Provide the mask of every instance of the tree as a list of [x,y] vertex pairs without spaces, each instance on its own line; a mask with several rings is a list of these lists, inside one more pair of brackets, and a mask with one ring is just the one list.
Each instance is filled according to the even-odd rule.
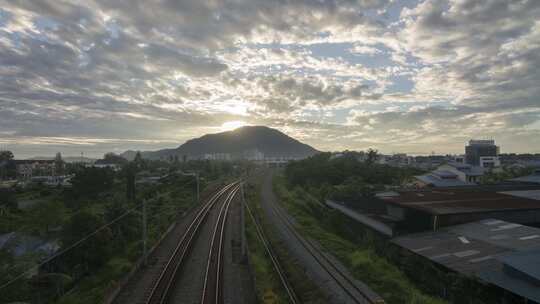
[[105,163],[121,165],[126,164],[128,161],[124,158],[121,156],[111,152],[104,154],[103,160]]
[[98,194],[104,191],[111,189],[113,185],[114,181],[114,173],[111,169],[107,168],[99,168],[92,167],[88,168],[85,168],[78,172],[76,174],[71,180],[73,187],[72,189],[74,194],[78,196],[89,196],[94,197]]
[[146,169],[147,165],[144,159],[143,159],[141,154],[138,150],[133,161],[133,163],[135,166],[137,170],[139,170]]
[[5,151],[0,151],[0,180],[10,177],[14,177],[16,172],[16,167],[14,162],[13,161],[14,156],[12,152],[11,151],[3,150]]
[[12,152],[7,150],[2,150],[4,151],[0,151],[0,162],[5,161],[9,161],[13,159],[14,157],[13,153]]
[[134,162],[131,162],[125,166],[123,170],[124,172],[123,176],[124,175],[126,179],[126,199],[129,201],[133,202],[135,199],[136,188],[135,187],[135,179],[137,171],[137,170],[136,166]]
[[30,211],[26,218],[27,218],[28,222],[28,226],[38,231],[39,234],[44,235],[48,233],[50,229],[61,225],[65,217],[66,211],[64,206],[62,202],[56,201],[46,202],[39,203],[34,207]]
[[[71,217],[62,230],[61,239],[62,248],[68,247],[84,239],[85,240],[68,251],[62,258],[68,268],[73,269],[74,265],[83,265],[83,271],[93,272],[105,263],[109,258],[112,253],[110,243],[112,240],[112,234],[109,228],[104,228],[98,231],[104,224],[103,219],[97,215],[92,213],[88,210],[84,210]],[[96,233],[89,237],[91,233]]]
[[377,159],[379,155],[377,150],[374,150],[370,148],[367,152],[367,156],[366,161],[367,164],[374,164]]

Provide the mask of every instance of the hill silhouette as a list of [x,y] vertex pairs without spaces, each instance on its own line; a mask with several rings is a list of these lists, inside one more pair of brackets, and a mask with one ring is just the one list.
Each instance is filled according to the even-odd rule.
[[[213,134],[208,134],[201,137],[189,140],[175,149],[165,149],[157,151],[152,151],[142,152],[142,157],[150,159],[167,159],[171,157],[178,156],[181,160],[184,155],[190,159],[204,158],[204,155],[222,153],[229,154],[231,158],[242,158],[247,154],[254,153],[254,151],[260,152],[266,157],[304,158],[319,153],[316,149],[293,138],[275,129],[263,126],[245,126],[234,130]],[[134,158],[136,151],[125,151],[122,156],[130,160]]]

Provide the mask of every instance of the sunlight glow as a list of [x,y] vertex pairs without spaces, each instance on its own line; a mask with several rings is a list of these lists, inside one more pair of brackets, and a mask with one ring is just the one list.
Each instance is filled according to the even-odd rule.
[[230,121],[222,124],[221,129],[223,131],[230,131],[238,128],[247,125],[244,121]]

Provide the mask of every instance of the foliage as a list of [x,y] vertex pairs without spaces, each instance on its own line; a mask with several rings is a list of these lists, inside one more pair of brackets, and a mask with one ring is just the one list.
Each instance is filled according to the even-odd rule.
[[386,303],[422,303],[426,304],[437,303],[447,303],[442,300],[428,295],[423,292],[395,265],[376,253],[373,241],[367,240],[363,242],[358,242],[353,237],[359,235],[357,231],[351,233],[352,237],[348,239],[344,231],[350,228],[350,223],[344,220],[343,216],[337,213],[326,209],[301,187],[296,187],[292,190],[287,186],[283,178],[275,178],[274,187],[282,203],[295,218],[302,232],[321,243],[323,247],[331,252],[349,268],[354,276],[364,282],[385,299]]
[[64,220],[66,216],[67,211],[63,203],[57,200],[52,201],[40,202],[30,209],[26,217],[28,227],[32,227],[39,235],[47,235],[47,234],[51,228],[58,227],[62,225]]
[[385,185],[399,185],[408,180],[411,176],[421,173],[417,169],[409,168],[399,168],[373,163],[377,156],[377,152],[370,149],[367,153],[361,152],[344,152],[340,157],[332,158],[331,153],[321,153],[306,159],[289,163],[285,170],[285,175],[289,183],[293,186],[301,186],[315,191],[316,196],[321,199],[325,198],[329,196],[335,199],[356,201],[362,198],[371,196],[375,191],[383,189]]
[[0,162],[5,161],[13,160],[14,156],[12,152],[7,150],[2,150],[4,151],[0,151]]
[[501,171],[490,171],[485,174],[481,177],[480,183],[485,184],[493,184],[498,183],[514,178],[522,176],[530,175],[534,172],[534,168],[505,168]]
[[0,206],[5,206],[10,209],[16,209],[17,207],[17,199],[15,191],[13,191],[13,189],[2,188],[1,190],[0,188]]
[[121,156],[111,152],[110,153],[106,153],[103,158],[103,161],[97,161],[100,162],[111,164],[123,165],[128,163],[128,161],[124,158]]
[[0,180],[7,178],[14,178],[16,175],[16,166],[14,161],[13,160],[14,156],[12,152],[7,150],[2,150],[4,151],[0,151]]
[[[80,266],[81,273],[74,272],[74,274],[83,274],[87,272],[91,273],[101,266],[105,264],[111,254],[111,248],[110,243],[113,239],[111,230],[106,228],[101,230],[83,242],[77,245],[62,257],[63,264],[70,269],[76,269]],[[62,230],[61,238],[62,248],[66,248],[75,244],[80,240],[95,232],[104,225],[104,220],[89,210],[83,210],[71,217]]]
[[113,187],[114,179],[114,173],[112,169],[107,168],[103,168],[89,167],[90,168],[85,168],[77,172],[75,176],[72,178],[71,182],[73,186],[71,192],[77,197],[86,196],[94,198],[100,193],[104,191],[109,190]]
[[[326,297],[312,281],[307,278],[305,271],[290,254],[283,243],[275,234],[275,232],[262,214],[262,209],[258,202],[260,198],[260,185],[249,184],[245,189],[246,199],[255,217],[261,225],[266,235],[267,239],[272,245],[272,247],[287,277],[300,301],[306,303],[327,303]],[[255,231],[255,227],[246,210],[246,235],[249,246],[248,247],[250,264],[253,268],[255,278],[256,288],[261,304],[263,301],[264,292],[271,290],[277,295],[277,303],[289,303],[287,295],[278,276],[273,267],[274,267]]]

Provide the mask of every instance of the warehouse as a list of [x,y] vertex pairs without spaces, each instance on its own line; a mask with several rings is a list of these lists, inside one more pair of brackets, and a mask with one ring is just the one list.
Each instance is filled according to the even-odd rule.
[[501,288],[511,299],[518,299],[520,303],[540,303],[540,229],[495,219],[487,219],[485,220],[443,228],[435,232],[428,232],[412,234],[392,239],[393,243],[408,251],[427,259],[433,263],[451,271],[475,278],[479,281]]
[[410,232],[430,230],[437,230],[438,228],[490,218],[494,218],[520,224],[536,225],[540,223],[540,186],[498,186],[431,189],[386,192],[377,195],[378,200],[385,204],[387,215],[399,221],[401,229]]

